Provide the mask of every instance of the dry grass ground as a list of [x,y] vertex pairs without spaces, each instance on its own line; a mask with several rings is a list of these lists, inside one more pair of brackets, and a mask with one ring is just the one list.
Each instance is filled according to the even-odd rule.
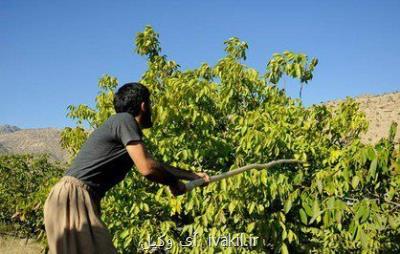
[[27,243],[25,239],[20,239],[8,236],[0,236],[0,253],[9,254],[37,254],[41,253],[42,248],[40,244],[30,239]]

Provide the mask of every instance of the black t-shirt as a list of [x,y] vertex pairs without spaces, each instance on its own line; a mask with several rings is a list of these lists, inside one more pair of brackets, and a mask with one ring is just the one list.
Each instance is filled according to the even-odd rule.
[[134,164],[125,147],[130,141],[141,141],[143,135],[133,115],[126,113],[118,113],[113,115],[101,126],[93,131],[84,144],[69,169],[65,174],[79,179],[91,187],[99,197],[103,197],[107,191],[123,179]]

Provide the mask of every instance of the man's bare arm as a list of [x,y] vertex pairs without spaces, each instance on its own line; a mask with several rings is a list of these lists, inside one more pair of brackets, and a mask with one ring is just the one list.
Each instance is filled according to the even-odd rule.
[[158,162],[154,160],[147,150],[142,142],[130,142],[126,147],[127,151],[134,162],[140,173],[148,179],[148,180],[170,186],[170,188],[174,195],[179,195],[185,193],[185,185],[178,179],[188,180],[192,180],[200,178],[204,179],[206,183],[203,185],[207,185],[209,181],[208,175],[204,173],[195,173]]
[[160,166],[158,164],[151,156],[147,151],[143,143],[141,142],[130,142],[126,147],[127,151],[134,162],[140,174],[147,178],[148,180],[162,184],[166,185],[173,186],[178,184],[178,178],[168,171],[161,170]]

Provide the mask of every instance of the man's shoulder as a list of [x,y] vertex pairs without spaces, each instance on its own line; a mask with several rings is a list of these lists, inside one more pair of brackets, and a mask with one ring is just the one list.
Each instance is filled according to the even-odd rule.
[[122,123],[130,123],[135,121],[135,119],[133,115],[129,113],[125,112],[120,112],[122,113],[117,113],[112,115],[108,118],[106,122],[111,126],[117,126],[121,124]]
[[135,118],[132,114],[125,112],[120,112],[122,113],[117,113],[113,115],[107,120],[109,126],[110,124],[111,128],[120,128],[122,125],[125,129],[128,125],[129,126],[137,131],[141,133],[139,126]]
[[111,116],[110,116],[108,120],[113,121],[127,120],[131,120],[135,119],[133,115],[129,113],[125,112],[119,112],[121,113],[117,113]]

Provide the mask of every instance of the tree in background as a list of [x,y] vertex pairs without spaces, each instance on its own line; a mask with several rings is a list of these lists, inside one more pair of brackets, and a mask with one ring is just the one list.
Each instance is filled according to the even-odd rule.
[[45,238],[43,220],[43,205],[49,191],[53,185],[62,175],[65,169],[65,165],[49,160],[48,155],[41,155],[24,154],[20,155],[0,155],[0,235],[3,234],[28,238],[38,238],[45,243]]

